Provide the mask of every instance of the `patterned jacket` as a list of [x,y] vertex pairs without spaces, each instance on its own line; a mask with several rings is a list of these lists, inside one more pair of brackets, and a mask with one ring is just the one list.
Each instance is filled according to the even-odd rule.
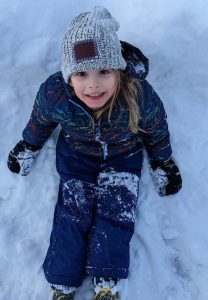
[[142,130],[137,134],[131,132],[128,127],[128,107],[126,102],[121,99],[122,107],[113,109],[110,123],[108,120],[108,112],[104,113],[98,123],[95,121],[90,111],[85,104],[73,95],[73,90],[65,83],[61,71],[50,76],[41,86],[37,94],[30,119],[26,127],[23,132],[23,138],[29,143],[42,146],[56,126],[60,124],[62,129],[62,133],[70,149],[102,159],[107,159],[132,150],[136,147],[142,148],[144,143],[150,158],[158,160],[168,159],[172,152],[169,138],[169,134],[165,111],[162,102],[150,84],[145,79],[148,72],[148,59],[143,55],[139,49],[125,42],[121,42],[123,51],[123,55],[127,63],[127,67],[125,71],[128,76],[139,78],[142,92],[138,92],[137,101],[141,118],[139,122],[139,126]]

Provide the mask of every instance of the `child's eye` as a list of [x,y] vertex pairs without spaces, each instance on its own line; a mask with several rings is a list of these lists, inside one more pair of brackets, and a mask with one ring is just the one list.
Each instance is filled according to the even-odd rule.
[[88,74],[87,73],[83,71],[84,72],[77,72],[75,75],[79,77],[84,77]]
[[110,73],[111,71],[108,69],[102,69],[102,71],[101,69],[99,73],[102,75],[105,75]]

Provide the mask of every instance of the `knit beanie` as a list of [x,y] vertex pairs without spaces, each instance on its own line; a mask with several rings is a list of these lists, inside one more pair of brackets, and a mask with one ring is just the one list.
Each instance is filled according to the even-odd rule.
[[73,19],[64,37],[62,44],[62,63],[61,68],[64,79],[66,83],[73,72],[80,72],[89,70],[102,68],[109,69],[126,69],[126,62],[122,56],[121,51],[121,45],[116,32],[119,28],[119,23],[115,20],[107,9],[102,7],[95,7],[89,12],[82,13]]

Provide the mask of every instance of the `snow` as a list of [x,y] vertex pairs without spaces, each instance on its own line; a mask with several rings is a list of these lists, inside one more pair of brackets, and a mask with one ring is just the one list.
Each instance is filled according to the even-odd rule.
[[167,173],[160,168],[155,169],[157,170],[153,170],[151,167],[150,169],[150,173],[151,175],[157,191],[161,196],[165,195],[165,189],[168,184],[168,179],[166,175],[166,174]]
[[138,196],[138,192],[139,178],[137,175],[131,173],[125,172],[117,172],[112,169],[112,170],[105,172],[101,172],[99,175],[98,180],[98,184],[102,186],[103,189],[107,191],[109,187],[112,187],[117,186],[121,188],[127,189],[129,192],[133,194],[132,196],[136,197]]
[[[87,1],[76,0],[45,1],[1,0],[0,39],[1,37],[0,60],[1,77],[0,84],[1,95],[0,102],[1,117],[0,122],[0,178],[0,299],[17,300],[41,300],[50,299],[49,287],[43,275],[42,265],[48,246],[54,208],[57,197],[59,179],[55,169],[55,147],[58,129],[50,137],[40,154],[30,174],[24,177],[9,172],[6,165],[8,153],[21,137],[21,133],[29,118],[35,96],[40,84],[47,76],[60,69],[60,44],[64,33],[71,18],[83,11],[89,10],[96,5],[106,6],[120,22],[120,38],[138,46],[150,60],[150,72],[148,79],[162,98],[167,112],[174,154],[183,176],[183,188],[177,195],[160,198],[154,188],[145,157],[136,220],[135,232],[131,244],[131,263],[129,279],[122,282],[121,299],[164,300],[208,300],[207,286],[208,276],[208,237],[207,232],[208,216],[208,174],[207,170],[208,152],[207,123],[208,118],[207,91],[208,65],[207,47],[208,43],[208,23],[207,18],[208,4],[206,0],[190,0],[172,1],[158,0],[100,1],[91,0]],[[77,294],[76,300],[92,299],[92,282],[87,278]]]
[[28,149],[26,149],[22,152],[19,152],[18,155],[14,156],[17,158],[18,163],[20,167],[20,175],[24,176],[28,175],[32,167],[34,159],[37,157],[40,151],[32,151]]

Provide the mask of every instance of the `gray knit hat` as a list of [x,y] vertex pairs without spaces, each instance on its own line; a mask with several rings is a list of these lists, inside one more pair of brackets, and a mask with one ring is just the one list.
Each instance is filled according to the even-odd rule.
[[78,72],[101,68],[118,69],[126,69],[126,63],[121,53],[121,47],[119,39],[116,32],[119,28],[119,23],[115,20],[107,9],[102,7],[95,7],[90,12],[82,13],[73,19],[64,37],[62,45],[62,64],[61,69],[66,83],[73,72]]

